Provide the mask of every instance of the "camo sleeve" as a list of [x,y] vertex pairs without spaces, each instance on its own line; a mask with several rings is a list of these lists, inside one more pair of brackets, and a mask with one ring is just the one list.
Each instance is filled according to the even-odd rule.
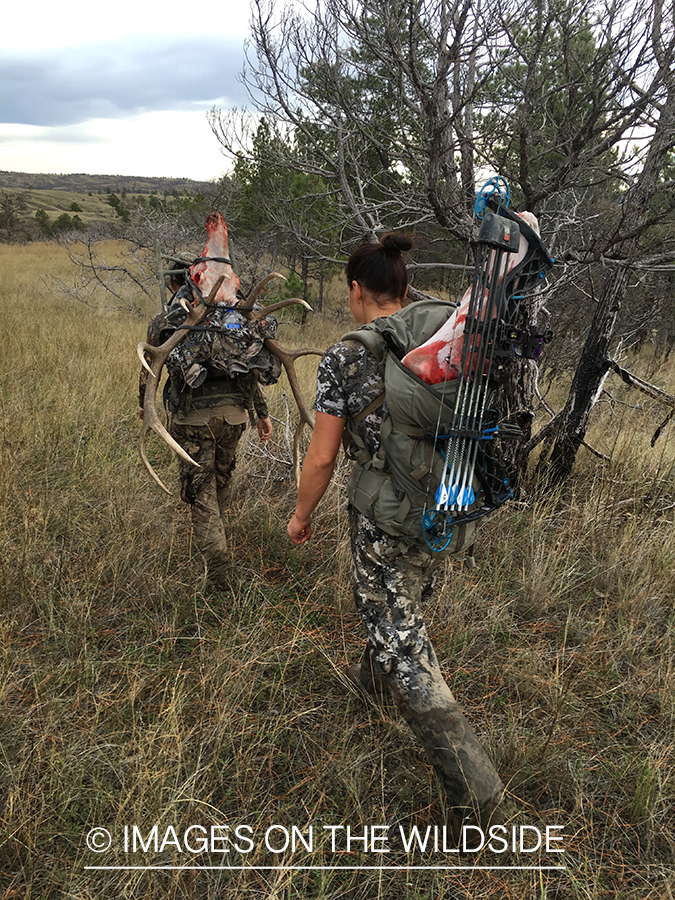
[[253,399],[253,403],[256,414],[259,419],[263,419],[268,418],[269,414],[266,395],[262,386],[258,382]]
[[[356,341],[341,341],[329,348],[321,359],[317,374],[317,391],[314,407],[316,411],[347,419],[354,419],[384,393],[384,377],[383,364],[376,361],[368,352],[364,345]],[[382,407],[378,407],[356,424],[354,430],[364,442],[371,454],[379,450],[379,441]]]
[[358,367],[358,359],[349,359],[350,355],[347,351],[347,346],[345,341],[330,347],[322,357],[317,372],[317,389],[314,407],[316,411],[343,418],[348,418],[348,407],[342,371],[348,364],[354,367]]

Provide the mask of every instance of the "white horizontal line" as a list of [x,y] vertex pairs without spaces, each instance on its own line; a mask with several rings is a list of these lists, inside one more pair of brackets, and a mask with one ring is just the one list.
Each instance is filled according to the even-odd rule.
[[493,866],[485,865],[463,866],[318,866],[303,866],[296,866],[85,866],[84,870],[115,871],[210,871],[214,870],[219,871],[277,871],[294,870],[317,871],[398,871],[420,870],[431,871],[514,870],[553,871],[566,870],[566,866]]

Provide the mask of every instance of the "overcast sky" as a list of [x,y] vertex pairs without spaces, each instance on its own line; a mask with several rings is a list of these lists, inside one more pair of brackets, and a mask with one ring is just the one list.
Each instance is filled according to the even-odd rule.
[[113,174],[178,177],[206,180],[219,176],[228,166],[205,118],[209,108],[245,105],[247,96],[237,77],[243,66],[243,44],[248,32],[249,0],[226,0],[218,4],[194,4],[172,0],[119,0],[95,5],[84,0],[38,1],[23,4],[15,0],[2,16],[3,39],[0,51],[0,170],[23,172]]

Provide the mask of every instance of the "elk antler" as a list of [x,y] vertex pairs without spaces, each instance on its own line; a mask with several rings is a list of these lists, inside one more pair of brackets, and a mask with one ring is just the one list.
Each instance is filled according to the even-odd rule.
[[[184,338],[190,328],[200,323],[207,313],[208,305],[212,303],[223,280],[222,275],[212,289],[205,303],[195,307],[186,305],[188,316],[184,323],[160,346],[156,347],[143,342],[138,345],[137,352],[142,364],[149,374],[144,401],[144,422],[140,437],[139,452],[144,465],[153,479],[167,494],[171,493],[154,471],[148,459],[146,449],[148,434],[151,429],[168,444],[186,463],[199,466],[168,432],[159,419],[156,408],[156,393],[163,366],[170,353]],[[323,351],[315,348],[287,349],[271,338],[265,338],[264,345],[280,361],[286,372],[290,386],[300,414],[300,421],[294,434],[293,467],[295,482],[299,485],[300,471],[300,442],[304,425],[314,428],[314,417],[303,396],[294,363],[299,357],[309,355],[323,356]],[[299,304],[311,311],[311,307],[305,300],[298,298],[286,299],[257,310],[253,310],[255,299],[272,278],[285,278],[278,273],[269,273],[251,292],[245,303],[238,303],[236,309],[249,320],[260,320],[270,313],[294,304]],[[147,361],[146,357],[151,357],[151,366]]]
[[294,435],[294,449],[293,453],[294,465],[294,478],[296,486],[299,486],[300,476],[300,442],[303,429],[306,423],[312,431],[315,423],[315,418],[309,409],[299,386],[297,375],[294,364],[295,360],[301,356],[312,355],[323,356],[323,351],[312,348],[305,348],[290,350],[283,348],[275,340],[267,338],[264,345],[279,359],[287,373],[288,380],[300,414],[300,421]]
[[[190,329],[201,322],[224,280],[222,275],[214,285],[206,301],[196,306],[191,306],[185,321],[161,346],[156,347],[144,342],[138,344],[137,353],[143,366],[149,373],[144,399],[143,416],[143,426],[140,437],[139,454],[148,472],[155,481],[167,494],[172,494],[155,472],[148,459],[146,449],[148,435],[151,429],[168,444],[185,462],[195,466],[200,467],[169,433],[160,421],[156,408],[156,393],[163,366],[170,353],[185,337]],[[151,357],[151,366],[148,362],[146,357]]]
[[[280,361],[286,372],[290,386],[300,414],[300,421],[294,435],[294,443],[293,454],[294,464],[293,468],[296,487],[300,483],[300,446],[301,434],[306,424],[313,431],[315,419],[306,402],[301,390],[294,363],[300,356],[315,355],[323,356],[323,351],[313,348],[289,349],[283,347],[274,339],[266,338],[264,342],[265,347]],[[249,319],[262,319],[269,313],[293,304],[299,304],[311,311],[311,307],[305,300],[297,298],[283,300],[255,311],[250,308],[246,309],[239,306],[238,309]],[[284,277],[272,272],[256,289],[256,295],[272,276]]]
[[237,304],[237,309],[241,311],[252,310],[255,302],[257,298],[267,284],[275,278],[279,278],[283,280],[287,280],[281,273],[273,272],[267,275],[252,289],[244,302]]

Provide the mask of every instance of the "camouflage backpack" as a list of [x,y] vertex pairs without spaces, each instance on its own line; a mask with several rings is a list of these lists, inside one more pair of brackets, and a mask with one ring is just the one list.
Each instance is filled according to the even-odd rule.
[[[443,476],[444,457],[433,441],[440,424],[451,420],[457,391],[457,380],[437,385],[428,385],[400,362],[404,355],[429,339],[443,324],[455,309],[455,304],[437,300],[413,302],[396,313],[376,320],[349,333],[342,339],[361,342],[377,360],[385,360],[384,392],[355,418],[347,420],[346,429],[358,448],[348,486],[348,496],[351,504],[389,534],[408,538],[416,537],[425,544],[422,524],[425,511],[434,507],[435,495]],[[477,528],[477,519],[491,510],[494,499],[493,460],[483,447],[474,470],[472,484],[475,499],[468,511],[454,526],[449,541],[439,552],[444,556],[462,553],[472,546]],[[386,402],[381,425],[381,442],[379,451],[372,457],[354,430],[355,424]]]
[[[276,337],[277,320],[271,315],[261,320],[249,320],[234,307],[218,306],[210,312],[202,325],[192,329],[168,357],[166,367],[170,377],[165,387],[164,402],[169,410],[180,417],[192,410],[227,404],[241,405],[251,411],[257,383],[268,385],[277,382],[281,371],[280,361],[264,347],[264,339]],[[166,327],[174,330],[184,321],[186,314],[181,305],[173,305],[165,315]]]

